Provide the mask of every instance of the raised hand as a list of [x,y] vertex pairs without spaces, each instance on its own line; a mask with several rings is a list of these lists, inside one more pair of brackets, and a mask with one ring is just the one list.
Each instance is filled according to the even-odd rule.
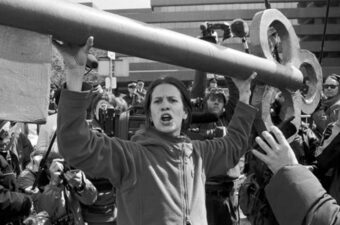
[[82,82],[86,64],[87,58],[89,51],[93,45],[94,39],[91,35],[87,40],[85,46],[80,46],[73,44],[66,43],[62,45],[57,46],[64,59],[65,69],[66,75],[67,89],[74,91],[81,91]]
[[61,181],[60,175],[63,173],[64,168],[63,159],[54,159],[51,164],[49,168],[49,172],[51,177],[50,182],[53,185],[58,185]]
[[255,140],[265,153],[266,154],[262,153],[257,150],[252,150],[253,154],[267,165],[268,167],[274,174],[284,166],[289,165],[298,164],[296,157],[287,140],[282,133],[277,127],[273,126],[269,129],[273,134],[273,135],[267,131],[262,132],[263,138],[257,136]]
[[251,91],[250,89],[252,80],[254,80],[258,73],[254,72],[245,80],[244,80],[236,78],[231,78],[235,84],[239,91],[239,101],[243,102],[247,104],[249,104],[249,100],[251,95]]

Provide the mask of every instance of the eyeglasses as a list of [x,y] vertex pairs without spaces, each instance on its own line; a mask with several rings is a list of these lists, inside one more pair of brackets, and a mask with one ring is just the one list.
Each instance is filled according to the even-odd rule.
[[338,85],[328,84],[326,84],[322,86],[324,87],[322,88],[326,89],[331,88],[332,89],[336,89],[334,88],[338,87]]

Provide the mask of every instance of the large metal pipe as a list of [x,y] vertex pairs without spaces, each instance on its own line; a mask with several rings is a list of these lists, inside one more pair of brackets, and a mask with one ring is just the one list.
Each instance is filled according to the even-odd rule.
[[42,33],[49,34],[58,39],[70,42],[83,44],[89,35],[95,36],[95,47],[125,54],[195,69],[207,72],[242,78],[246,78],[254,71],[258,72],[258,80],[275,87],[281,87],[295,90],[301,87],[303,83],[303,76],[299,69],[292,66],[284,66],[272,61],[229,48],[216,45],[179,33],[159,28],[124,17],[85,6],[69,2],[58,0],[0,0],[0,24],[21,28]]

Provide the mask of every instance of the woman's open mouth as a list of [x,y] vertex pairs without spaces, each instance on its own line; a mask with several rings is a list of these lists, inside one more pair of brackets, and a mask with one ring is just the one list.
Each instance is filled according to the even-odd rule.
[[172,121],[173,118],[172,117],[170,114],[166,113],[167,114],[162,114],[160,118],[162,123],[163,124],[167,125],[168,124]]

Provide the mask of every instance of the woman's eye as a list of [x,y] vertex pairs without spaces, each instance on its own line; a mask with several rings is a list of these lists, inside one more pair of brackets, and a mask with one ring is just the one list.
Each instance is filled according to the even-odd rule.
[[174,103],[178,101],[177,99],[172,98],[170,99],[169,100],[169,101]]

